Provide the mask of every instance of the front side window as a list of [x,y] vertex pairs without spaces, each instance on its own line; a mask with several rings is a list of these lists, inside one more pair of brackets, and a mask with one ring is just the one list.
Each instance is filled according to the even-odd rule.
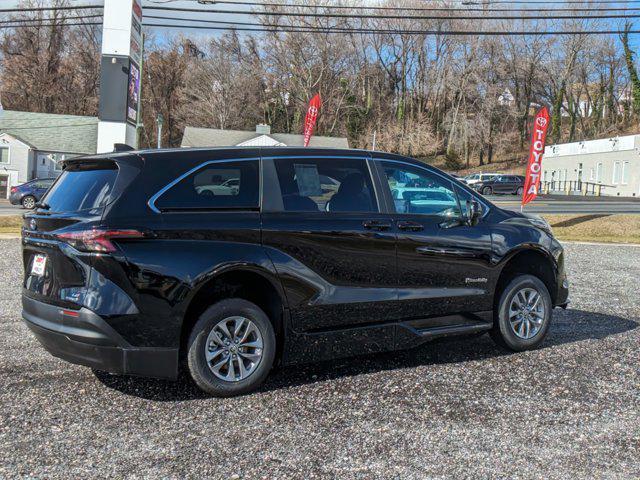
[[187,175],[169,188],[155,200],[154,206],[162,211],[183,210],[257,209],[259,205],[259,164],[257,160],[246,161],[218,162],[206,163],[195,171]]
[[381,162],[391,193],[396,213],[410,213],[443,216],[460,216],[460,211],[456,195],[453,189],[453,184],[448,180],[433,173],[419,168],[393,162]]
[[328,212],[332,213],[345,212],[377,212],[378,208],[372,182],[366,162],[360,159],[317,159],[310,158],[292,158],[276,159],[275,164],[282,196],[283,207],[284,211]]

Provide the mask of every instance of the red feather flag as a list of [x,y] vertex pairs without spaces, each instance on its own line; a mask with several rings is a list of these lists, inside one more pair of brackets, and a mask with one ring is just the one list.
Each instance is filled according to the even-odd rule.
[[522,199],[522,207],[533,200],[537,197],[539,188],[543,153],[544,153],[547,130],[549,125],[549,114],[546,107],[542,107],[537,113],[534,120],[529,156]]
[[305,117],[304,128],[304,141],[303,146],[307,147],[310,141],[317,119],[322,103],[320,95],[317,94],[310,100],[308,109]]

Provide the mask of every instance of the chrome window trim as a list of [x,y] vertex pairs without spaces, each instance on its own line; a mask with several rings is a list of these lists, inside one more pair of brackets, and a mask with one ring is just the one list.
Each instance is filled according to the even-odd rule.
[[[378,157],[372,157],[373,161],[383,162],[387,162],[396,163],[416,168],[435,175],[447,181],[451,182],[453,188],[456,186],[452,179],[445,176],[435,170],[430,169],[434,167],[429,168],[404,161],[400,160],[390,159]],[[463,189],[464,189],[471,193],[471,196],[477,200],[484,208],[483,209],[484,212],[481,218],[485,218],[488,214],[491,207],[484,202],[477,194],[470,189],[464,185],[462,185]],[[460,203],[458,198],[458,204]],[[461,184],[463,182],[458,182]],[[456,193],[456,197],[458,196]]]
[[[147,204],[152,211],[159,214],[163,212],[154,205],[158,198],[182,180],[195,172],[208,165],[222,163],[228,163],[246,161],[258,161],[259,167],[259,192],[261,192],[261,188],[262,178],[261,179],[260,157],[253,157],[249,158],[228,159],[210,160],[202,163],[179,176],[168,184],[163,187],[148,200]],[[258,207],[260,203],[261,198],[259,197]]]

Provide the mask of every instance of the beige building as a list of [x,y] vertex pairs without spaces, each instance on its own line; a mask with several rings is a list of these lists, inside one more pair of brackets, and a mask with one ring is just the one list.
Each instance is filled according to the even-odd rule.
[[640,196],[640,135],[626,136],[546,146],[543,159],[541,177],[543,190],[548,189],[550,193],[560,193],[579,194],[585,192],[606,195],[633,197]]

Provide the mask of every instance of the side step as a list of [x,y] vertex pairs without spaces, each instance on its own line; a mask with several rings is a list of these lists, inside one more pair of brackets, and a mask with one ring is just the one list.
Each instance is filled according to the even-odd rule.
[[444,326],[418,329],[417,332],[424,340],[429,339],[443,337],[447,336],[462,335],[478,333],[490,330],[492,328],[492,324],[486,323],[477,323],[475,324],[467,324]]

